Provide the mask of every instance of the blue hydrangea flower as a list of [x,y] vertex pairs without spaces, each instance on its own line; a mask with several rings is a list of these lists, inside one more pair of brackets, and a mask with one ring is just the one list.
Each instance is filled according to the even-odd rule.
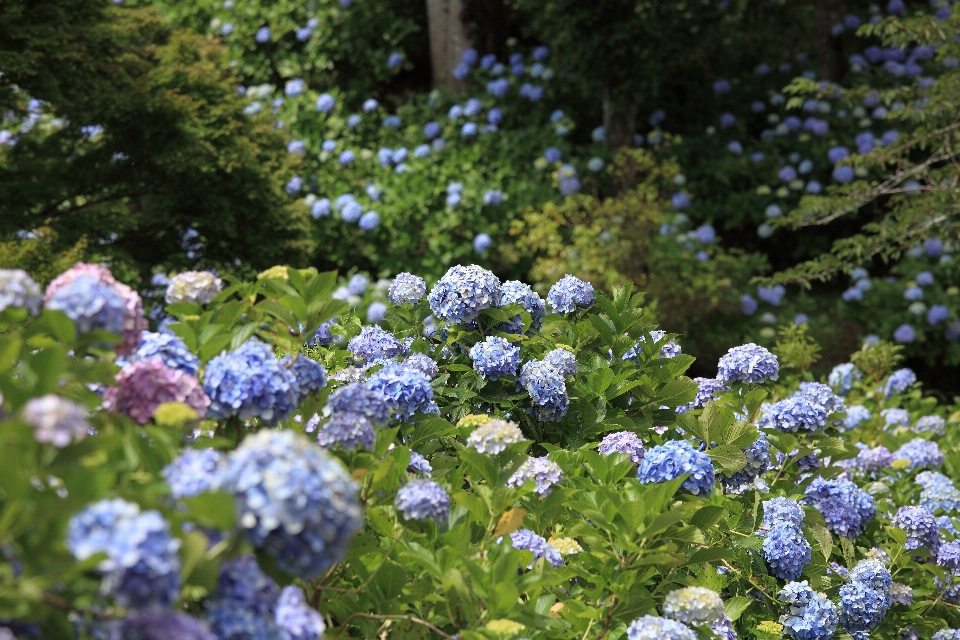
[[547,353],[541,361],[548,366],[552,367],[559,373],[564,376],[575,376],[577,371],[576,355],[566,348],[556,348]]
[[641,463],[645,454],[645,448],[641,439],[635,433],[628,431],[621,431],[607,434],[600,442],[598,448],[598,452],[605,455],[610,455],[614,453],[619,453],[628,454],[632,462],[637,465]]
[[299,390],[299,402],[311,394],[326,386],[327,382],[325,368],[321,364],[301,353],[296,356],[288,355],[281,359],[281,365],[286,367],[294,374]]
[[430,307],[436,317],[453,323],[465,323],[474,320],[482,309],[501,306],[502,291],[499,279],[491,272],[476,265],[464,266],[458,265],[449,269],[433,288],[428,297]]
[[534,405],[535,412],[539,420],[547,422],[560,420],[566,413],[569,407],[569,401],[563,376],[548,364],[538,361],[529,361],[523,365],[517,383],[527,391]]
[[854,462],[855,467],[863,473],[871,473],[883,468],[889,468],[894,458],[890,451],[882,445],[877,447],[864,449],[859,452],[857,457]]
[[395,416],[401,420],[409,418],[418,412],[423,412],[428,409],[433,399],[434,393],[428,377],[418,370],[398,364],[388,364],[370,376],[366,383],[367,387],[383,394]]
[[750,384],[758,384],[778,379],[779,363],[776,357],[762,346],[751,343],[732,348],[719,361],[717,379],[725,383],[737,381]]
[[0,269],[0,313],[9,308],[27,308],[32,315],[38,315],[43,301],[43,293],[38,283],[32,279],[26,271],[19,269]]
[[716,398],[719,394],[729,390],[729,386],[725,385],[723,381],[717,379],[696,377],[694,380],[698,386],[696,398],[692,403],[677,408],[677,412],[681,413],[699,408],[703,408],[711,400]]
[[208,363],[204,372],[203,389],[211,401],[207,415],[221,419],[237,416],[241,421],[256,417],[268,423],[272,423],[291,414],[298,404],[300,391],[295,374],[280,363],[269,346],[252,337],[235,351],[221,354]]
[[843,400],[833,392],[830,386],[816,382],[800,382],[799,387],[799,391],[794,395],[799,395],[811,399],[824,407],[828,413],[841,412],[845,410],[845,406]]
[[910,426],[910,419],[909,412],[903,409],[897,408],[890,408],[881,411],[881,417],[883,418],[885,425],[885,429],[889,430],[893,427],[900,426]]
[[801,526],[804,518],[804,513],[802,508],[798,502],[789,499],[785,497],[777,497],[763,502],[763,518],[761,527],[764,529],[770,529],[778,524],[789,523],[799,527]]
[[224,600],[216,600],[210,604],[205,613],[205,617],[212,631],[218,640],[271,640],[275,638],[286,640],[289,636],[276,622],[272,616],[261,615],[235,602]]
[[275,623],[275,610],[280,591],[276,583],[262,572],[253,556],[245,555],[227,561],[221,564],[217,587],[205,616],[219,639],[243,640],[283,638],[283,630]]
[[126,302],[111,286],[90,275],[80,275],[67,284],[56,289],[46,303],[46,308],[63,312],[74,322],[78,333],[85,334],[95,330],[103,330],[119,334],[123,328],[127,313]]
[[[508,281],[503,283],[501,305],[520,304],[531,316],[530,330],[535,331],[540,329],[546,314],[546,306],[541,297],[527,284],[517,281]],[[521,334],[523,328],[522,317],[518,314],[508,322],[498,325],[499,329],[508,333]]]
[[849,430],[855,428],[861,423],[869,420],[872,416],[871,412],[862,405],[854,405],[848,408],[843,422],[844,430]]
[[138,505],[118,499],[95,502],[69,520],[66,547],[81,562],[100,552],[108,556],[97,566],[103,575],[103,591],[114,597],[121,606],[135,608],[168,607],[180,597],[180,561],[177,552],[180,543],[170,535],[168,524],[158,511],[140,512]]
[[216,449],[184,449],[179,456],[163,469],[162,475],[167,483],[171,488],[171,494],[176,498],[190,498],[205,492],[218,490],[222,483],[225,466],[225,460],[222,454]]
[[903,368],[894,372],[888,379],[884,388],[885,397],[887,398],[904,392],[917,381],[915,373],[910,368]]
[[407,472],[420,474],[430,478],[432,473],[432,467],[429,461],[423,456],[417,452],[410,450],[410,461],[407,468]]
[[859,535],[865,527],[876,515],[876,506],[873,497],[851,482],[842,478],[826,480],[817,476],[805,491],[805,503],[813,506],[821,513],[828,529],[837,534],[851,539]]
[[352,383],[340,388],[329,395],[327,408],[334,413],[351,413],[363,415],[375,425],[382,426],[388,422],[391,411],[390,403],[385,395],[381,392],[358,383]]
[[920,433],[931,433],[935,435],[945,435],[945,421],[942,417],[935,415],[927,415],[918,419],[913,428],[914,431]]
[[867,633],[878,627],[892,604],[891,595],[892,582],[889,571],[879,562],[867,559],[860,562],[850,574],[851,581],[840,588],[840,609],[839,622],[841,627],[849,633]]
[[811,433],[825,429],[828,412],[822,405],[804,396],[786,398],[771,405],[765,413],[762,421],[763,425],[769,424],[786,433]]
[[788,522],[781,522],[773,526],[767,534],[763,542],[762,552],[770,568],[770,572],[776,577],[785,580],[796,580],[801,574],[803,569],[810,561],[812,557],[812,548],[805,538],[799,526]]
[[426,295],[426,283],[424,279],[410,273],[404,272],[397,275],[391,283],[388,293],[388,299],[392,304],[399,305],[411,305],[415,304]]
[[339,461],[329,456],[320,448],[294,432],[265,430],[247,436],[229,456],[224,484],[236,497],[237,521],[253,544],[273,556],[281,568],[304,578],[317,576],[342,558],[352,537],[363,524],[362,510],[357,497],[358,487]]
[[389,359],[407,354],[407,347],[397,338],[377,325],[369,325],[363,327],[360,333],[349,341],[348,349],[357,360],[372,362]]
[[928,471],[924,471],[916,475],[914,481],[923,488],[920,495],[920,504],[935,512],[939,510],[950,512],[960,508],[960,492],[955,488],[951,479],[941,473]]
[[361,448],[368,450],[374,450],[376,438],[374,427],[369,418],[361,413],[347,412],[335,412],[317,433],[317,444],[326,449],[336,446],[352,451]]
[[627,640],[697,640],[697,634],[687,626],[679,622],[665,618],[654,616],[646,615],[633,621],[627,628]]
[[832,637],[836,632],[838,617],[836,608],[825,594],[813,591],[808,585],[807,581],[788,583],[778,595],[779,600],[788,605],[788,611],[778,619],[784,627],[784,633],[794,640],[826,640]]
[[521,487],[527,480],[531,480],[536,484],[534,491],[542,497],[545,497],[551,493],[554,486],[562,480],[563,472],[559,466],[545,457],[529,457],[506,482],[508,487]]
[[708,495],[713,489],[715,482],[715,472],[711,459],[707,454],[695,450],[689,442],[680,440],[672,440],[653,448],[646,453],[640,465],[637,475],[639,481],[646,484],[668,482],[686,474],[690,474],[680,487],[694,495]]
[[771,468],[771,460],[769,442],[765,435],[761,433],[757,440],[743,451],[746,461],[746,467],[729,477],[721,474],[721,481],[725,487],[732,492],[737,493],[765,473]]
[[665,597],[662,608],[665,617],[690,625],[707,625],[720,620],[725,616],[724,603],[717,592],[708,588],[697,586],[689,586],[679,589],[673,590]]
[[944,455],[940,450],[936,442],[924,440],[920,438],[916,438],[901,446],[898,450],[893,453],[894,460],[906,460],[910,463],[907,469],[910,471],[918,469],[934,469],[940,466],[944,459]]
[[907,506],[899,508],[892,521],[893,525],[906,531],[908,538],[904,548],[911,550],[925,547],[932,555],[936,556],[939,550],[940,544],[939,527],[933,513],[929,508],[922,506]]
[[[682,348],[672,339],[660,348],[658,355],[659,358],[672,358],[682,354]],[[638,343],[627,351],[622,357],[623,360],[629,360],[639,363],[639,354],[642,350],[640,343],[645,342],[645,337],[641,336]],[[650,333],[654,342],[659,342],[664,339],[666,332],[662,330],[652,330]]]
[[326,628],[321,614],[306,603],[303,591],[300,587],[291,585],[283,588],[277,600],[274,619],[277,625],[289,635],[290,640],[323,640],[323,634]]
[[329,113],[335,106],[336,102],[332,95],[323,92],[317,99],[315,104],[316,110],[325,113]]
[[[132,610],[117,624],[110,629],[107,640],[167,640],[173,638],[180,640],[218,640],[217,636],[212,633],[206,624],[184,613],[162,610],[147,609],[143,610]],[[4,634],[0,631],[0,639],[4,638]],[[10,640],[14,640],[14,635],[9,635]]]
[[506,449],[507,445],[521,442],[525,439],[518,426],[514,423],[497,419],[493,419],[477,427],[468,437],[466,443],[466,447],[475,449],[481,453],[495,455],[500,453]]
[[442,486],[432,480],[416,479],[409,482],[398,491],[395,500],[395,506],[406,520],[432,520],[441,526],[448,521],[450,506],[450,500],[449,496]]
[[567,274],[552,286],[548,293],[547,301],[556,313],[571,313],[578,308],[588,308],[592,306],[596,299],[592,285],[571,275]]
[[515,376],[520,363],[520,347],[511,343],[505,339],[496,336],[492,336],[473,345],[469,352],[474,368],[482,377],[495,380],[503,376]]
[[439,367],[435,360],[425,354],[419,353],[412,353],[400,363],[404,366],[416,370],[423,374],[429,379],[435,378],[439,373]]
[[559,567],[565,564],[563,559],[559,551],[553,547],[541,536],[528,529],[519,529],[509,534],[513,548],[524,550],[528,550],[532,552],[534,556],[534,562],[540,558],[545,558],[548,563],[554,567]]
[[853,383],[861,379],[863,375],[853,364],[848,362],[835,366],[832,370],[828,377],[828,384],[840,395],[845,395],[852,390]]

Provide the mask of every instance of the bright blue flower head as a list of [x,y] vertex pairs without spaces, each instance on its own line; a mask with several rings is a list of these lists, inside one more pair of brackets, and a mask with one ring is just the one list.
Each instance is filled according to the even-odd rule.
[[839,618],[840,626],[849,633],[862,633],[867,634],[879,626],[891,605],[891,594],[889,585],[886,590],[872,588],[866,583],[858,581],[853,581],[840,587],[840,613]]
[[432,520],[442,526],[448,520],[450,508],[450,500],[449,496],[442,486],[432,480],[418,479],[409,482],[398,491],[395,501],[395,506],[406,520]]
[[785,522],[774,525],[767,534],[763,542],[762,550],[771,572],[775,577],[785,580],[796,580],[801,574],[803,569],[810,561],[812,557],[812,548],[804,537],[800,527],[792,523]]
[[854,405],[846,409],[846,417],[843,422],[844,429],[847,430],[853,429],[861,423],[870,419],[872,415],[871,412],[862,405]]
[[778,595],[780,601],[788,604],[788,611],[778,619],[784,627],[784,633],[793,640],[826,640],[832,637],[836,631],[838,618],[836,608],[825,594],[813,591],[808,585],[807,581],[788,583]]
[[200,361],[198,357],[189,351],[181,338],[171,333],[156,333],[145,331],[141,335],[141,341],[135,352],[129,358],[129,362],[144,361],[153,358],[160,358],[167,367],[185,372],[190,375],[196,377],[200,366]]
[[375,362],[379,360],[390,359],[407,354],[407,348],[403,343],[391,334],[377,325],[369,325],[364,327],[358,335],[349,341],[348,349],[353,355],[355,359],[367,362]]
[[905,444],[892,454],[895,460],[906,460],[910,463],[907,469],[911,471],[918,469],[934,469],[938,467],[943,463],[944,455],[940,450],[936,442],[928,441],[920,438],[916,438]]
[[383,394],[387,400],[395,416],[402,420],[412,417],[415,413],[427,411],[430,407],[433,397],[433,390],[428,377],[418,370],[401,365],[390,363],[370,376],[366,383],[367,387]]
[[638,471],[637,478],[644,484],[668,482],[686,474],[690,474],[680,487],[694,495],[708,495],[713,489],[715,482],[715,471],[709,456],[694,449],[689,442],[681,440],[673,440],[653,448],[646,453]]
[[564,348],[556,348],[547,353],[542,360],[543,363],[553,368],[559,373],[564,376],[575,376],[577,371],[576,355],[569,350]]
[[548,292],[547,301],[556,313],[571,313],[578,308],[588,308],[592,306],[596,299],[593,287],[590,283],[568,274],[555,283]]
[[787,523],[791,523],[798,527],[802,525],[804,514],[803,510],[799,503],[784,497],[777,497],[763,502],[763,513],[762,528],[769,529],[778,524]]
[[327,407],[335,414],[339,413],[358,414],[363,415],[375,425],[382,426],[388,422],[391,411],[390,403],[386,396],[381,392],[358,383],[353,383],[340,388],[329,395]]
[[562,557],[558,550],[547,543],[545,539],[532,531],[528,529],[520,529],[511,533],[510,537],[512,545],[515,549],[531,551],[534,555],[534,562],[540,558],[546,558],[546,560],[552,567],[559,567],[565,565]]
[[931,555],[936,556],[940,547],[940,540],[939,527],[933,513],[929,508],[922,506],[906,506],[899,509],[892,520],[893,525],[905,531],[908,537],[905,548],[911,550],[923,547],[927,549]]
[[478,253],[483,253],[487,251],[492,244],[492,239],[487,233],[479,233],[474,238],[472,243],[474,251]]
[[529,361],[523,365],[517,383],[527,391],[534,405],[535,413],[540,421],[557,421],[565,415],[569,407],[569,400],[563,375],[551,366],[543,362],[535,361]]
[[471,347],[469,354],[473,362],[473,367],[482,377],[495,380],[503,376],[515,376],[520,363],[520,347],[511,343],[505,339],[495,336],[491,336],[482,341],[475,344]]
[[902,368],[891,374],[887,381],[884,389],[885,397],[887,398],[904,392],[917,381],[915,373],[910,368]]
[[266,430],[247,436],[236,450],[230,454],[224,484],[235,496],[239,522],[254,545],[263,549],[277,560],[280,567],[298,576],[315,577],[342,558],[354,534],[363,525],[362,510],[357,498],[358,487],[338,460],[330,457],[319,447],[291,431],[274,431]]
[[[520,304],[531,316],[530,330],[536,331],[540,329],[546,314],[546,307],[542,299],[530,286],[518,281],[508,281],[503,283],[501,305]],[[521,315],[516,315],[509,322],[500,324],[498,328],[508,333],[522,334],[523,325]]]
[[211,401],[207,415],[218,418],[237,417],[244,421],[256,417],[270,424],[288,416],[297,406],[300,396],[300,390],[295,374],[281,364],[274,354],[271,347],[252,338],[236,350],[216,357],[207,364],[204,374],[203,389]]
[[861,534],[866,525],[876,516],[876,508],[874,498],[850,481],[841,478],[826,480],[817,476],[805,491],[805,503],[813,505],[822,514],[828,530],[851,539]]
[[74,322],[78,333],[85,334],[95,330],[102,330],[119,334],[123,328],[127,313],[126,302],[111,286],[90,275],[80,275],[67,284],[56,289],[52,296],[46,301],[46,308],[63,312]]
[[752,343],[748,343],[731,349],[720,360],[718,366],[718,379],[726,383],[737,381],[750,384],[757,384],[778,379],[779,365],[777,357],[764,348]]
[[765,413],[762,422],[764,426],[768,424],[786,433],[810,433],[823,430],[826,426],[827,410],[820,404],[805,396],[798,396],[784,399],[770,406],[769,410]]
[[693,402],[682,407],[678,407],[677,411],[681,413],[699,408],[705,407],[707,403],[725,391],[729,391],[729,387],[719,380],[711,378],[704,378],[698,377],[693,380],[698,384],[697,394]]
[[465,323],[474,320],[482,309],[501,306],[502,290],[500,281],[493,273],[476,265],[465,266],[457,265],[448,270],[432,289],[428,297],[430,307],[437,318],[456,323]]
[[171,488],[171,494],[176,498],[189,498],[206,492],[218,490],[223,480],[223,474],[225,467],[225,460],[222,454],[214,449],[184,449],[179,456],[163,469],[163,478]]

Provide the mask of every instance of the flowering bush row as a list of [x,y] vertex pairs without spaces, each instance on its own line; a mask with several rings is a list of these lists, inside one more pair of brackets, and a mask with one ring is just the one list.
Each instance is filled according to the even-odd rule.
[[648,324],[639,296],[626,287],[607,295],[571,274],[556,281],[544,300],[521,281],[502,281],[478,265],[453,266],[431,289],[416,274],[400,274],[388,286],[389,306],[378,324],[362,324],[333,293],[336,276],[278,266],[245,283],[194,271],[175,276],[167,288],[169,318],[158,332],[145,331],[140,298],[99,266],[80,264],[55,279],[45,292],[23,271],[3,271],[0,280],[0,391],[3,395],[0,488],[5,564],[0,621],[13,637],[201,638],[206,639],[380,637],[540,638],[855,637],[951,638],[958,626],[956,520],[956,415],[923,395],[911,370],[898,367],[899,348],[885,342],[865,347],[822,382],[788,372],[771,352],[752,343],[736,347],[720,358],[715,379],[684,377],[692,359],[674,336]]

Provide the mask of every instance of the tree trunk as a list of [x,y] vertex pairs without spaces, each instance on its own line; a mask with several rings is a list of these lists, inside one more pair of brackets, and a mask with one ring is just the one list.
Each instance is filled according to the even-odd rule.
[[843,17],[843,8],[840,0],[817,0],[816,4],[817,24],[817,36],[819,52],[819,74],[821,78],[834,82],[838,82],[842,79],[844,71],[844,61],[841,40],[832,34],[832,29],[835,24],[840,23]]
[[455,67],[459,64],[461,55],[470,45],[462,20],[463,0],[427,0],[427,5],[433,84],[436,89],[442,87],[456,91],[464,91],[464,83],[456,80],[453,75]]

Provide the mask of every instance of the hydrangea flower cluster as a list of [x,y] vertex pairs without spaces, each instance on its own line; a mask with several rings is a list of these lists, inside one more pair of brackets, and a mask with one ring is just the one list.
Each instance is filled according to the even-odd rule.
[[842,628],[852,634],[866,634],[878,627],[892,604],[892,581],[890,573],[881,562],[871,559],[860,560],[850,574],[850,582],[840,587],[840,610],[839,621]]
[[799,386],[799,390],[796,395],[807,398],[823,406],[827,413],[831,413],[845,411],[844,401],[834,393],[830,386],[817,382],[800,382]]
[[292,640],[322,640],[326,627],[321,614],[307,604],[302,589],[292,584],[283,588],[277,600],[274,619],[278,626],[286,632]]
[[563,376],[553,366],[540,361],[529,361],[523,365],[517,384],[527,391],[534,405],[534,410],[539,420],[544,421],[557,421],[565,415],[569,407],[569,401]]
[[311,394],[326,386],[327,382],[325,369],[322,365],[303,353],[284,356],[280,361],[281,365],[287,368],[293,373],[298,389],[298,403],[302,401]]
[[226,460],[220,452],[212,448],[204,449],[188,449],[183,450],[180,455],[163,469],[162,474],[164,479],[171,488],[171,494],[177,499],[193,497],[202,493],[219,490],[226,467]]
[[222,280],[210,271],[189,271],[175,275],[170,281],[165,294],[165,299],[168,304],[183,303],[189,303],[203,305],[209,304],[222,290]]
[[903,393],[911,386],[916,383],[917,379],[915,374],[910,368],[903,368],[896,371],[890,375],[885,385],[884,390],[885,397],[888,399],[893,396]]
[[[513,547],[520,550],[530,550],[534,555],[534,562],[540,558],[546,558],[546,560],[552,567],[559,567],[565,564],[560,552],[552,546],[541,536],[528,529],[520,529],[509,534]],[[533,563],[529,566],[532,567]]]
[[[528,285],[519,281],[505,281],[502,286],[502,294],[501,303],[503,307],[509,304],[519,304],[531,317],[530,330],[537,331],[541,328],[546,314],[546,307],[542,298]],[[509,322],[502,323],[497,327],[506,333],[521,334],[523,329],[522,316],[518,315],[511,318]]]
[[876,515],[876,505],[873,497],[861,489],[854,483],[842,478],[826,480],[818,476],[806,489],[804,502],[813,506],[822,514],[828,530],[850,539],[860,535],[865,527]]
[[[682,348],[672,339],[659,348],[658,358],[672,358],[682,354]],[[623,360],[629,360],[639,363],[639,353],[643,351],[640,343],[645,342],[645,338],[641,336],[638,342],[625,353],[622,357]],[[662,330],[654,330],[650,332],[653,342],[660,342],[667,333]]]
[[692,629],[680,622],[657,616],[646,615],[633,621],[627,628],[627,640],[696,640],[698,636]]
[[358,487],[338,461],[328,456],[323,450],[291,431],[273,431],[265,430],[247,436],[229,458],[223,486],[235,495],[238,514],[237,521],[254,544],[276,558],[280,567],[298,576],[314,577],[342,558],[353,535],[362,525],[362,511],[357,498]]
[[375,391],[379,391],[386,399],[390,409],[396,417],[402,420],[408,419],[416,413],[429,411],[433,401],[434,393],[429,378],[418,370],[399,364],[388,364],[370,376],[366,383],[366,387]]
[[910,419],[909,412],[903,409],[897,408],[889,408],[881,411],[881,416],[884,421],[886,430],[890,430],[898,426],[910,426]]
[[706,406],[707,402],[714,399],[720,394],[731,389],[723,381],[713,378],[707,378],[697,377],[693,379],[698,385],[697,393],[695,399],[692,403],[677,408],[677,413],[682,413]]
[[168,368],[179,370],[189,375],[197,377],[201,364],[199,358],[188,349],[180,337],[171,333],[160,333],[145,331],[141,334],[140,343],[134,352],[125,361],[130,362],[143,361],[159,357]]
[[0,269],[0,313],[9,308],[26,308],[33,315],[38,315],[43,301],[43,293],[38,283],[32,279],[26,271],[19,269]]
[[590,308],[596,300],[594,289],[591,284],[571,275],[567,274],[552,286],[548,292],[547,303],[551,306],[555,313],[568,314],[579,308]]
[[94,502],[69,520],[66,547],[81,562],[101,552],[107,556],[98,567],[103,576],[103,591],[117,600],[123,607],[144,608],[153,606],[168,607],[180,596],[180,561],[177,551],[180,543],[170,535],[168,524],[157,511],[141,512],[138,505],[118,499]]
[[218,640],[217,636],[210,631],[206,624],[186,614],[174,611],[150,609],[130,611],[121,621],[110,628],[107,640],[167,640],[174,637],[180,640]]
[[801,528],[792,522],[781,522],[773,525],[766,535],[762,547],[762,552],[770,568],[770,572],[776,577],[788,581],[796,580],[801,574],[803,569],[812,559],[812,548],[803,535]]
[[901,446],[898,450],[893,453],[894,460],[905,460],[909,462],[908,470],[925,469],[934,469],[938,467],[943,463],[944,455],[940,450],[936,442],[928,441],[920,438],[916,438]]
[[854,405],[846,409],[846,416],[844,419],[842,424],[843,430],[850,430],[857,427],[862,422],[870,420],[872,416],[871,412],[862,405]]
[[33,427],[35,440],[48,443],[58,448],[63,448],[71,443],[84,439],[90,432],[91,428],[86,419],[88,407],[53,394],[49,394],[28,400],[23,409],[22,416],[25,422]]
[[529,457],[510,477],[507,482],[508,487],[519,487],[529,480],[535,483],[534,491],[542,497],[549,495],[553,491],[553,486],[559,483],[563,476],[563,472],[559,465],[545,457]]
[[788,523],[800,527],[804,518],[804,511],[798,502],[785,497],[777,497],[763,502],[763,516],[761,529],[770,529],[779,524]]
[[948,513],[960,508],[960,494],[949,477],[937,472],[925,471],[920,473],[915,477],[914,481],[923,488],[920,495],[920,504],[933,512],[940,510]]
[[[114,348],[121,355],[129,354],[139,343],[141,332],[147,328],[147,322],[143,315],[142,301],[139,295],[129,287],[117,281],[106,267],[81,262],[58,276],[47,287],[43,298],[47,307],[62,310],[78,324],[78,331],[86,333],[94,329],[112,330],[117,313],[116,298],[121,299],[124,311],[118,332],[123,342]],[[84,283],[63,293],[58,293],[79,278],[83,278]],[[101,285],[95,285],[88,278],[97,281]]]
[[424,475],[429,478],[432,474],[432,467],[429,461],[423,456],[417,452],[410,450],[410,460],[407,467],[407,471],[411,473]]
[[795,396],[778,401],[768,408],[761,421],[762,426],[772,426],[786,433],[812,433],[825,429],[828,413],[824,406],[805,396]]
[[662,609],[665,617],[690,625],[708,625],[722,619],[725,615],[724,604],[719,595],[711,589],[697,586],[690,586],[672,591],[665,597]]
[[904,547],[909,550],[913,550],[923,547],[934,557],[938,554],[941,542],[940,538],[939,527],[932,511],[924,506],[905,506],[898,509],[892,521],[893,525],[905,531],[908,537]]
[[741,470],[728,477],[721,474],[721,481],[725,488],[732,493],[741,493],[745,490],[759,477],[771,469],[771,459],[769,445],[766,435],[761,433],[757,440],[743,451],[746,461],[746,466]]
[[599,453],[606,455],[610,455],[614,453],[629,454],[631,462],[638,465],[642,462],[645,452],[645,448],[641,439],[635,433],[628,431],[621,431],[607,434],[600,442],[598,448]]
[[412,353],[400,363],[404,366],[418,371],[431,380],[439,374],[439,367],[436,361],[426,354],[418,353]]
[[496,419],[492,419],[478,426],[467,438],[466,446],[474,448],[481,453],[495,455],[504,451],[508,445],[522,442],[524,437],[518,426],[514,423]]
[[210,399],[210,416],[221,419],[236,417],[245,421],[255,417],[269,424],[289,416],[296,407],[300,398],[300,391],[295,374],[278,360],[270,347],[252,337],[233,352],[224,353],[212,359],[206,366],[202,387]]
[[806,580],[801,582],[789,582],[778,595],[779,600],[787,604],[788,611],[780,617],[779,622],[783,625],[785,634],[794,640],[825,640],[834,636],[837,628],[838,617],[835,605],[827,598],[826,594],[813,591]]
[[436,318],[455,323],[466,323],[474,320],[482,309],[502,306],[502,288],[499,279],[491,272],[476,265],[464,266],[458,265],[450,268],[431,290],[427,300]]
[[349,341],[347,348],[357,361],[374,362],[390,359],[407,354],[408,350],[406,346],[394,336],[377,325],[368,325],[363,327],[360,333]]
[[578,371],[575,353],[565,348],[556,348],[545,354],[542,362],[546,365],[551,367],[563,376],[575,376]]
[[640,465],[636,478],[643,484],[668,482],[686,474],[690,475],[681,483],[681,488],[694,495],[708,495],[713,489],[715,482],[715,473],[712,461],[707,454],[695,450],[689,442],[681,440],[672,440],[653,448],[646,453]]
[[392,304],[400,306],[405,305],[414,305],[426,295],[426,283],[424,279],[418,276],[403,271],[395,276],[390,285],[388,292],[388,299]]
[[943,417],[935,415],[927,415],[919,418],[913,427],[913,430],[918,433],[930,433],[936,435],[944,435],[946,424]]
[[432,480],[418,479],[409,482],[398,491],[395,500],[395,508],[408,520],[432,520],[439,525],[445,524],[448,520],[450,508],[450,500],[449,496],[442,486]]
[[503,376],[515,376],[520,364],[520,347],[503,338],[495,336],[489,336],[484,341],[475,343],[471,348],[469,354],[473,362],[473,368],[483,377],[494,381]]
[[109,388],[104,395],[103,407],[109,411],[126,414],[140,424],[146,424],[161,404],[171,402],[183,403],[195,410],[200,418],[204,417],[212,402],[204,392],[196,378],[182,371],[167,367],[160,358],[148,360],[135,362],[121,370],[116,376],[116,386]]
[[739,382],[750,384],[759,384],[769,381],[778,379],[779,369],[779,363],[776,357],[766,349],[753,343],[731,348],[719,361],[717,379],[724,383]]
[[838,394],[844,396],[851,391],[854,383],[862,379],[863,375],[861,371],[854,365],[848,362],[835,366],[831,371],[828,377],[828,384]]
[[881,445],[874,448],[869,448],[861,450],[854,462],[855,467],[860,471],[864,473],[871,473],[883,468],[889,468],[894,459],[890,451],[885,447]]

